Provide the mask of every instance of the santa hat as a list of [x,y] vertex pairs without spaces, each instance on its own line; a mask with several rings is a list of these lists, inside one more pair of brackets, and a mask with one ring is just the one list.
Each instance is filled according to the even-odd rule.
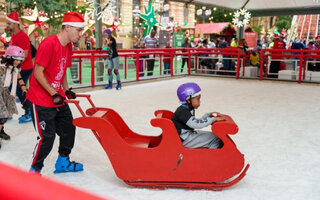
[[70,25],[70,26],[82,28],[82,27],[86,26],[86,23],[82,15],[82,14],[75,12],[68,12],[64,14],[64,19],[63,17],[62,25]]
[[7,20],[13,23],[19,24],[19,20],[18,13],[17,12],[13,12],[9,14],[6,18]]

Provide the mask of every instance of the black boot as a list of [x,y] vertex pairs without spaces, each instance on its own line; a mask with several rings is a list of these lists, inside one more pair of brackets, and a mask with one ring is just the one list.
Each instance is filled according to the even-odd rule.
[[4,139],[5,140],[10,140],[10,136],[4,132],[4,127],[2,127],[0,134],[0,138]]

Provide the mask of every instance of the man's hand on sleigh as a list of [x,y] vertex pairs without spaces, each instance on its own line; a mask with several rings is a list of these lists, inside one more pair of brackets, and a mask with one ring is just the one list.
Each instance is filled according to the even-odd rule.
[[65,95],[66,95],[68,99],[75,99],[76,97],[76,93],[73,92],[71,87],[70,89],[69,87],[69,89],[65,91]]

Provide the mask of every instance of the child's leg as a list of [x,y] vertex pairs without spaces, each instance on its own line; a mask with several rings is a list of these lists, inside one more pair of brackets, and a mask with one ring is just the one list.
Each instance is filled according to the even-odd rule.
[[183,145],[188,148],[207,148],[214,149],[221,148],[223,144],[223,143],[213,132],[205,131],[198,130],[192,133],[184,140]]
[[116,57],[112,59],[114,70],[114,72],[117,78],[117,82],[120,82],[119,67],[119,57]]
[[108,75],[109,83],[112,83],[113,79],[112,70],[114,68],[113,61],[112,59],[108,59]]

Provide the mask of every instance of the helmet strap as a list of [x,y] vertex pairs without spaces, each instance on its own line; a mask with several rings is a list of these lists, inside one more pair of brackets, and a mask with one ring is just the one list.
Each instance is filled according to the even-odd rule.
[[188,106],[189,110],[193,112],[193,115],[195,115],[195,110],[192,104],[191,100],[192,96],[190,95],[188,99],[186,101],[186,105]]

